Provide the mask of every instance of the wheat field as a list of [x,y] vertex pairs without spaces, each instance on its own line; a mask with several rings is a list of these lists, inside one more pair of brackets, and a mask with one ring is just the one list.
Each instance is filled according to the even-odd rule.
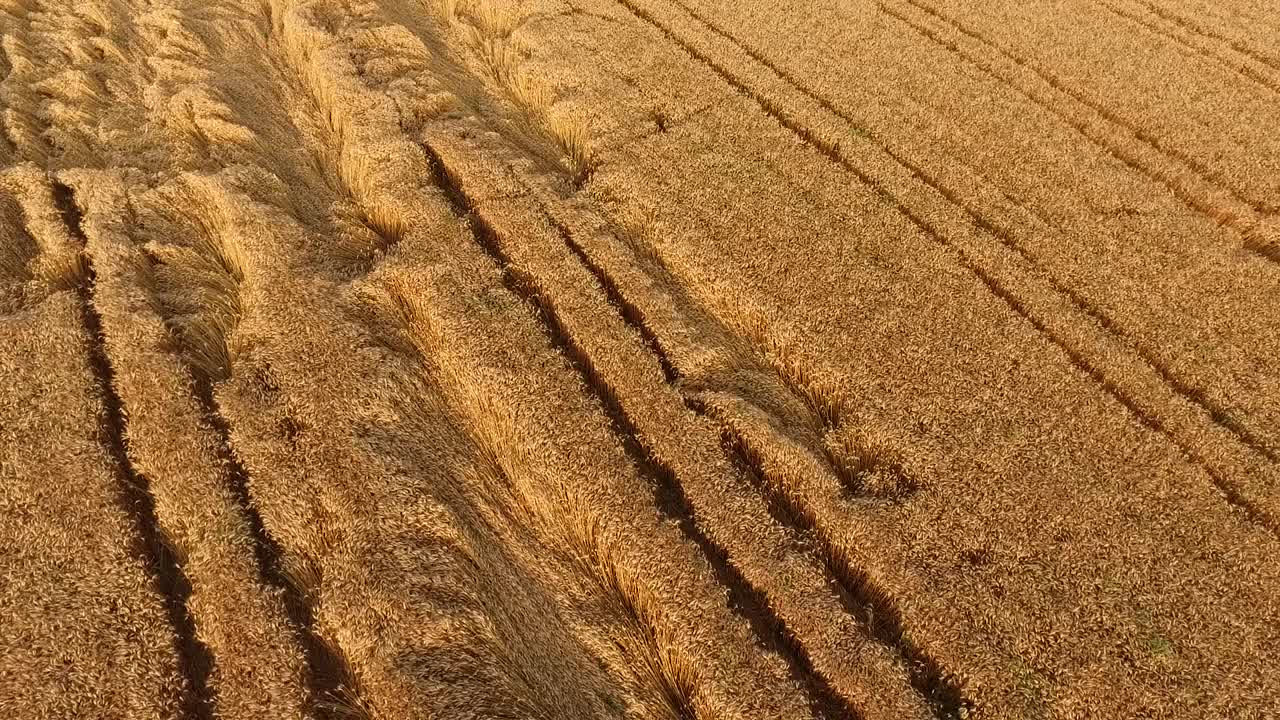
[[7,718],[182,720],[559,720],[1280,718],[1280,6],[1262,0],[814,0],[0,0],[0,714]]

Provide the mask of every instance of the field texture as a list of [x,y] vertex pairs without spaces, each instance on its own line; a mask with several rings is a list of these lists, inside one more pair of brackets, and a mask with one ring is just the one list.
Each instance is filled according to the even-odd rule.
[[0,0],[0,716],[33,719],[336,720],[629,718],[635,720],[1280,718],[1280,6],[1265,0],[191,0]]

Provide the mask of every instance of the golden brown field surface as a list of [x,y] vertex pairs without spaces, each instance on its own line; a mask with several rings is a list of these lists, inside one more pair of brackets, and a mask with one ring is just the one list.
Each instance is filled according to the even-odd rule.
[[406,720],[613,718],[642,720],[1280,718],[1280,7],[1261,0],[815,0],[0,0],[0,714],[15,718]]

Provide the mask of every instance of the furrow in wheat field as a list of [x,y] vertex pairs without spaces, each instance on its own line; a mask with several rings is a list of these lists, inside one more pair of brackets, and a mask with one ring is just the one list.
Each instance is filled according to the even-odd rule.
[[1270,68],[1280,69],[1280,49],[1276,48],[1275,31],[1280,28],[1280,18],[1273,7],[1261,2],[1251,7],[1246,3],[1215,3],[1202,0],[1140,0],[1140,4],[1169,23],[1182,27],[1185,31],[1224,43],[1234,51]]
[[[918,715],[924,707],[906,686],[903,665],[874,644],[855,616],[840,608],[828,588],[833,581],[818,558],[797,554],[793,539],[770,519],[761,498],[753,496],[745,475],[726,462],[713,428],[689,414],[681,392],[663,384],[673,382],[672,366],[638,318],[628,318],[633,334],[628,329],[626,301],[610,300],[610,279],[600,274],[564,224],[546,215],[566,213],[566,221],[576,223],[572,211],[543,205],[556,202],[548,197],[539,201],[506,199],[478,205],[477,211],[495,231],[495,241],[507,247],[513,264],[527,273],[574,342],[615,410],[615,424],[634,437],[636,456],[652,459],[650,473],[666,487],[662,492],[685,519],[686,531],[717,567],[731,597],[745,597],[764,615],[752,618],[747,607],[739,609],[755,627],[760,642],[784,652],[798,681],[809,687],[810,703],[818,707],[848,704],[867,717]],[[470,167],[484,167],[485,154],[446,136],[433,142],[463,167],[461,183],[483,186],[483,173],[468,172]],[[785,557],[783,568],[769,567]]]
[[[225,421],[218,410],[213,387],[229,369],[216,362],[233,328],[226,325],[237,304],[237,254],[224,233],[204,234],[212,227],[225,226],[225,220],[198,227],[165,226],[154,221],[148,231],[141,230],[132,207],[153,218],[150,204],[167,202],[194,216],[222,212],[198,202],[183,206],[178,193],[146,195],[124,174],[85,172],[69,178],[85,211],[83,223],[97,276],[96,299],[102,313],[106,342],[118,364],[116,376],[123,407],[131,419],[129,453],[136,468],[149,478],[160,524],[193,589],[187,602],[198,637],[211,654],[211,705],[220,717],[251,717],[267,712],[282,717],[304,717],[324,699],[320,668],[304,601],[283,575],[277,546],[265,530],[247,489],[250,481],[231,449]],[[181,297],[199,277],[201,298]],[[185,301],[189,316],[173,315],[174,306]],[[185,234],[194,241],[188,246],[168,242]],[[178,347],[172,343],[175,323]]]
[[[125,412],[135,417],[130,452],[151,479],[161,531],[191,582],[190,597],[182,598],[207,666],[202,711],[232,718],[269,713],[299,717],[326,710],[340,690],[340,662],[313,631],[308,600],[285,574],[277,545],[263,525],[250,493],[250,481],[229,446],[227,422],[218,414],[215,386],[229,374],[227,344],[241,309],[238,291],[240,255],[223,209],[200,201],[200,183],[177,182],[147,193],[157,176],[238,164],[258,167],[295,186],[325,186],[306,150],[316,147],[314,120],[300,132],[295,123],[308,121],[307,113],[289,113],[299,96],[272,66],[265,39],[270,21],[256,4],[182,2],[177,0],[132,13],[113,5],[62,12],[62,24],[89,24],[101,35],[120,39],[105,52],[102,38],[88,32],[64,51],[104,79],[76,92],[64,73],[39,84],[82,102],[78,112],[48,115],[63,152],[55,164],[99,166],[128,155],[134,171],[103,176],[75,171],[98,204],[94,220],[101,232],[90,251],[105,267],[99,302],[106,317],[108,341],[122,362],[119,374]],[[288,210],[316,224],[321,211],[310,205],[317,193],[300,193]],[[122,116],[144,125],[146,132],[99,134],[99,125],[120,127]],[[151,223],[148,232],[134,218],[134,202]],[[67,154],[67,145],[92,148],[93,154]],[[197,222],[174,222],[174,212]],[[115,64],[93,63],[107,54]],[[48,68],[28,64],[32,75]]]
[[[819,384],[837,388],[847,416],[923,449],[919,458],[932,468],[929,489],[900,504],[859,508],[856,522],[866,524],[886,581],[905,602],[902,619],[942,666],[965,671],[965,693],[1010,713],[1045,701],[1018,689],[1028,686],[1065,704],[1080,703],[1112,668],[1138,663],[1136,674],[1110,697],[1117,707],[1145,707],[1169,681],[1209,701],[1214,683],[1195,671],[1171,677],[1140,652],[1145,634],[1195,627],[1221,640],[1232,622],[1255,622],[1248,603],[1237,604],[1224,625],[1195,609],[1222,581],[1245,593],[1253,584],[1220,574],[1192,590],[1202,601],[1163,603],[1154,585],[1133,593],[1120,589],[1134,574],[1187,589],[1170,563],[1197,562],[1200,572],[1214,574],[1211,554],[1193,562],[1177,549],[1212,541],[1224,521],[1241,535],[1219,548],[1249,549],[1248,572],[1265,585],[1276,580],[1263,558],[1274,538],[1223,503],[1211,479],[1162,435],[1146,427],[951,254],[882,200],[881,194],[803,143],[727,84],[712,92],[720,76],[669,42],[667,51],[638,55],[627,50],[667,37],[600,2],[572,17],[543,19],[527,27],[532,64],[584,103],[598,102],[601,125],[614,137],[644,139],[602,148],[587,194],[611,216],[627,216],[649,228],[654,248],[684,287],[734,332],[788,356]],[[689,96],[684,84],[699,87],[710,109],[652,134],[625,129],[653,124],[651,109],[663,98]],[[833,510],[834,491],[800,489],[800,500],[821,509],[830,528],[850,528],[855,514]],[[1214,652],[1210,676],[1223,678],[1252,662],[1243,655],[1231,660]],[[940,204],[917,217],[952,233],[960,232]],[[570,62],[577,52],[611,59],[589,72]],[[1108,580],[1104,588],[1071,580],[1077,571]],[[1245,693],[1260,698],[1268,681],[1254,674]],[[1001,638],[994,644],[970,644],[970,630]],[[1071,610],[1081,601],[1097,609],[1087,620]],[[930,361],[944,346],[947,362]],[[603,12],[622,21],[596,19]]]
[[[956,167],[952,158],[941,158],[918,145],[915,128],[903,128],[898,118],[872,108],[881,101],[866,95],[848,103],[861,117],[842,109],[792,74],[691,8],[681,6],[694,18],[712,32],[724,38],[793,86],[798,91],[847,123],[852,134],[868,137],[917,180],[943,196],[967,216],[970,222],[1014,251],[1037,273],[1046,272],[1048,268],[1027,248],[1028,242],[1043,238],[1042,242],[1061,244],[1067,241],[1050,218],[994,186],[978,168]],[[1120,337],[1091,343],[1105,346],[1127,342],[1139,356],[1131,364],[1148,366],[1139,372],[1155,372],[1183,401],[1202,407],[1204,419],[1219,424],[1250,448],[1274,461],[1277,455],[1255,432],[1234,417],[1218,402],[1171,372],[1167,362],[1155,356],[1146,346],[1137,343],[1111,313],[1050,274],[1047,278],[1048,292],[1059,295],[1083,314],[1086,325],[1095,323]],[[839,155],[840,141],[826,140],[832,150]],[[860,140],[850,139],[847,144],[858,145]],[[890,139],[891,132],[899,137]]]
[[[1263,128],[1277,116],[1274,96],[1224,69],[1197,67],[1171,48],[1151,45],[1147,35],[1132,28],[1113,33],[1114,17],[1096,4],[1078,8],[1069,15],[1040,14],[1031,19],[1023,8],[999,4],[984,6],[980,12],[960,11],[954,3],[912,0],[905,3],[985,47],[987,53],[1012,60],[1078,103],[1088,106],[1110,122],[1181,163],[1261,213],[1275,213],[1277,155],[1280,149]],[[1017,29],[1024,21],[1036,25],[1058,22],[1065,31],[1033,44]],[[1111,57],[1133,57],[1123,72],[1119,72]],[[1179,91],[1172,94],[1151,91],[1171,84]],[[1240,116],[1254,119],[1252,123],[1238,123]],[[1193,103],[1189,98],[1205,98]]]
[[[149,64],[161,68],[144,99],[153,105],[151,142],[168,139],[167,152],[139,151],[131,136],[112,135],[106,149],[122,155],[132,152],[145,170],[166,173],[240,165],[222,177],[190,172],[137,200],[147,233],[195,239],[189,247],[162,242],[143,249],[161,269],[167,297],[158,299],[195,372],[228,380],[237,339],[237,320],[253,292],[238,293],[246,257],[240,220],[225,213],[263,201],[281,206],[269,220],[246,224],[259,229],[293,216],[325,229],[351,227],[353,232],[333,232],[325,275],[366,267],[371,258],[362,245],[386,248],[385,237],[395,231],[377,217],[364,219],[363,228],[340,221],[353,191],[342,187],[343,178],[324,175],[328,155],[317,153],[321,176],[306,171],[313,163],[297,151],[308,148],[307,137],[294,131],[293,120],[307,120],[306,113],[264,114],[253,107],[298,107],[297,97],[282,91],[272,68],[254,60],[272,57],[252,41],[267,25],[233,7],[170,7],[140,20],[163,29],[162,43],[139,43],[132,51],[147,54]],[[289,606],[304,633],[310,655],[313,687],[312,709],[321,714],[360,712],[369,705],[361,694],[359,672],[346,658],[331,626],[310,622],[320,592],[306,558],[299,559],[295,547],[282,549],[286,577],[281,584],[294,591]],[[218,712],[229,714],[270,688],[233,672],[254,657],[229,655],[220,670],[226,685],[219,694]],[[241,499],[261,506],[265,521],[259,541],[281,533],[281,508],[261,502],[272,490],[251,476]],[[58,137],[97,139],[78,115],[58,118]],[[202,53],[221,47],[225,64],[214,78],[202,62],[218,62]],[[111,89],[137,105],[136,85],[120,83]],[[206,408],[219,406],[227,391],[221,388],[209,392]],[[154,435],[139,434],[143,454],[156,450]],[[280,425],[286,438],[299,434],[301,427],[286,420]],[[186,105],[200,111],[175,117],[164,111]],[[128,321],[117,315],[116,330],[130,340]],[[206,697],[197,697],[193,710],[212,712]],[[70,160],[95,164],[106,161],[100,144],[96,158]],[[211,623],[202,628],[218,646],[218,628]],[[156,423],[179,421],[177,417],[143,414]],[[323,213],[332,207],[339,218],[329,225]],[[288,498],[300,489],[286,485],[277,488]],[[244,617],[241,629],[252,633],[251,618]],[[180,86],[166,81],[181,75],[188,83]],[[156,368],[129,367],[140,376]],[[131,384],[133,399],[139,400],[139,383]],[[153,410],[144,402],[135,402],[134,410]],[[442,655],[439,667],[450,668],[451,660]],[[170,401],[192,401],[189,392]],[[297,698],[278,697],[284,707]],[[525,692],[509,691],[518,703]],[[170,498],[182,488],[169,484]],[[284,186],[302,191],[290,197]],[[450,669],[465,673],[463,664]],[[193,76],[207,82],[189,83]],[[322,202],[320,213],[311,202]],[[130,105],[118,102],[124,113]]]
[[[319,712],[405,717],[475,708],[517,708],[526,714],[599,713],[612,702],[660,708],[653,689],[637,681],[634,689],[592,664],[596,656],[627,669],[632,648],[620,613],[590,602],[597,596],[573,554],[532,533],[537,528],[488,452],[464,432],[423,363],[393,299],[371,279],[349,287],[324,281],[299,258],[314,241],[284,215],[237,190],[234,177],[203,181],[207,192],[238,213],[236,241],[244,254],[243,315],[231,339],[231,376],[218,390],[219,406],[230,424],[232,443],[252,481],[251,493],[267,531],[280,544],[285,573],[308,601],[316,635],[326,644],[328,694],[319,698]],[[404,242],[409,246],[458,238],[435,234],[424,213]],[[600,625],[603,637],[618,637],[623,651],[601,643],[589,650],[573,631]],[[558,695],[551,690],[570,676],[580,679],[579,692]]]
[[1198,56],[1207,62],[1217,64],[1227,71],[1237,73],[1276,93],[1280,93],[1280,76],[1258,55],[1237,50],[1219,36],[1199,30],[1176,16],[1145,3],[1098,0],[1099,5],[1148,32],[1180,47],[1187,53]]
[[[780,461],[803,483],[812,477],[841,488],[843,496],[873,503],[900,501],[920,489],[914,476],[901,462],[901,451],[842,418],[825,388],[817,387],[786,358],[753,351],[751,340],[734,334],[684,292],[646,242],[616,227],[601,229],[590,213],[582,210],[587,227],[596,227],[591,249],[616,269],[611,274],[566,234],[566,242],[600,284],[617,310],[644,339],[661,363],[668,381],[679,389],[683,403],[696,414],[713,420],[721,428],[722,444],[740,476],[762,497],[773,519],[798,537],[807,538],[812,563],[822,568],[846,612],[860,621],[860,631],[900,657],[896,661],[907,670],[911,684],[937,715],[950,718],[972,709],[974,702],[963,695],[963,670],[944,668],[912,642],[903,626],[896,595],[878,582],[879,572],[871,548],[852,556],[826,534],[812,508],[795,499],[787,483],[773,480],[780,474],[766,469],[761,445],[780,441],[786,448]],[[764,432],[748,441],[725,405],[770,419],[753,427]],[[846,543],[869,545],[866,537],[842,538]],[[626,291],[613,274],[629,277]],[[655,315],[664,319],[650,324],[646,319]],[[847,435],[853,443],[840,442]]]
[[[1118,385],[1120,393],[1169,428],[1181,443],[1197,454],[1203,437],[1225,436],[1209,454],[1227,453],[1235,458],[1226,465],[1209,464],[1219,476],[1257,475],[1251,467],[1277,457],[1267,428],[1271,418],[1249,418],[1250,412],[1270,409],[1264,402],[1240,409],[1240,398],[1252,398],[1235,386],[1240,367],[1257,363],[1239,355],[1269,333],[1264,319],[1236,313],[1221,318],[1194,312],[1194,318],[1234,341],[1221,352],[1234,351],[1222,366],[1189,371],[1182,368],[1202,344],[1198,337],[1186,337],[1186,349],[1170,358],[1167,349],[1170,332],[1181,332],[1188,317],[1154,306],[1132,303],[1114,310],[1116,287],[1102,280],[1106,265],[1119,265],[1114,259],[1089,264],[1096,284],[1081,291],[1071,287],[1081,275],[1072,265],[1083,261],[1068,243],[1089,239],[1097,230],[1068,224],[1061,228],[1054,223],[1055,208],[1037,209],[1003,191],[987,176],[994,168],[968,168],[917,143],[922,127],[904,125],[885,103],[900,101],[903,86],[918,85],[928,90],[905,98],[912,106],[938,95],[928,76],[908,71],[907,82],[877,81],[884,90],[879,98],[847,89],[864,83],[838,83],[826,91],[838,100],[829,100],[698,14],[691,13],[716,33],[725,37],[849,125],[849,132],[868,136],[919,182],[951,202],[979,231],[978,236],[1000,242],[1019,256],[997,261],[997,266],[1027,265],[1031,284],[1041,286],[1037,294],[1059,297],[1054,304],[1073,307],[1066,313],[1040,313],[1038,319],[1092,367]],[[1229,295],[1225,300],[1245,306],[1262,301],[1273,279],[1269,267],[1206,251],[1224,271],[1232,273],[1235,287],[1206,279],[1199,288],[1202,295]],[[854,135],[837,142],[828,135],[827,143],[840,154],[872,144]],[[1145,313],[1164,313],[1168,327],[1155,339],[1150,318],[1131,315],[1131,307]],[[1141,264],[1127,260],[1125,265],[1158,272],[1162,267],[1144,256]],[[946,82],[950,95],[970,80],[962,77]],[[1137,356],[1117,364],[1117,352],[1126,348]],[[1186,301],[1185,280],[1169,296]],[[1059,323],[1073,315],[1078,317],[1064,330]],[[945,56],[923,66],[946,66]],[[1201,297],[1194,306],[1200,311],[1209,300]],[[1012,187],[1018,196],[1034,188]],[[937,122],[937,117],[922,114],[925,122]],[[913,50],[895,49],[893,58]],[[1101,248],[1116,253],[1115,242]],[[1173,285],[1166,270],[1163,284]],[[1252,334],[1248,343],[1237,336]],[[1086,340],[1069,342],[1083,333]],[[1248,286],[1240,281],[1255,278]]]
[[[1017,246],[1005,230],[968,210],[962,199],[930,177],[931,172],[904,160],[877,144],[852,139],[844,144],[831,140],[831,130],[823,129],[821,107],[803,123],[796,106],[821,106],[822,99],[793,88],[785,101],[777,99],[777,84],[786,78],[773,78],[774,95],[751,95],[759,107],[795,134],[874,189],[931,238],[958,254],[961,260],[993,294],[1025,317],[1063,350],[1069,359],[1139,418],[1161,432],[1201,464],[1226,501],[1241,508],[1268,528],[1276,528],[1275,487],[1271,482],[1268,451],[1243,425],[1179,383],[1164,367],[1143,354],[1127,357],[1123,344],[1106,333],[1115,329],[1106,316],[1051,279],[1046,282],[1039,267]],[[682,39],[682,47],[706,63],[735,88],[748,93],[754,81],[746,75],[734,75]],[[672,38],[672,29],[641,8],[640,15]],[[826,119],[827,126],[846,122],[842,117]]]
[[[696,530],[694,538],[714,561],[727,550],[736,563],[760,552],[745,541],[761,542],[759,530],[743,537],[726,531],[723,501],[711,499],[724,491],[707,484],[709,479],[721,485],[726,479],[709,474],[680,449],[679,432],[673,437],[670,422],[659,419],[666,416],[682,417],[688,415],[671,394],[661,402],[645,401],[647,381],[640,369],[656,360],[668,382],[676,381],[669,361],[628,302],[620,297],[608,276],[585,253],[565,223],[552,219],[553,230],[542,218],[546,213],[561,214],[563,204],[536,179],[531,184],[545,189],[538,203],[511,197],[511,180],[496,177],[490,168],[501,165],[501,158],[510,156],[512,149],[485,153],[460,147],[456,136],[473,137],[480,133],[464,124],[451,133],[433,133],[430,143],[433,157],[444,151],[453,159],[444,165],[465,170],[458,180],[473,197],[492,198],[478,204],[476,218],[484,218],[486,242],[506,259],[506,252],[514,253],[515,265],[533,278],[525,281],[543,290],[553,307],[568,308],[563,314],[577,339],[572,354],[580,354],[586,346],[595,363],[582,362],[606,369],[604,377],[595,376],[615,409],[615,423],[638,434],[639,450],[668,459],[651,474],[671,477],[665,482],[680,481],[690,490],[676,493],[690,498],[710,537]],[[788,622],[769,616],[762,625],[753,619],[762,641],[776,646],[781,639],[796,678],[810,688],[811,704],[818,708],[849,702],[831,694],[835,690],[854,700],[852,705],[873,716],[919,711],[919,699],[910,700],[911,692],[906,690],[901,668],[914,669],[915,659],[899,660],[900,668],[893,668],[892,651],[885,655],[885,648],[856,650],[870,639],[878,639],[867,625],[852,638],[825,638],[810,631],[824,626],[829,636],[830,626],[815,622],[813,601],[797,605],[797,587],[782,588],[766,574],[761,582],[759,571],[749,566],[748,572],[761,583],[758,590],[749,585],[742,589],[738,569],[726,564],[720,576],[730,583],[731,596],[760,594],[779,604]],[[601,320],[592,317],[590,276],[654,354],[650,361],[631,365],[614,358],[619,337],[618,318]],[[835,584],[818,552],[798,565],[811,577],[815,569],[828,576],[821,584]],[[571,253],[584,267],[567,276],[562,270]],[[857,601],[842,600],[847,616],[843,624],[858,616]],[[850,650],[865,656],[857,665],[869,665],[867,670],[847,666]],[[699,454],[719,455],[714,444],[702,439]],[[742,485],[747,473],[737,470],[737,484]],[[829,613],[830,598],[816,605]],[[795,612],[806,605],[811,609],[801,614]],[[735,524],[741,526],[744,520],[739,513]],[[566,282],[567,277],[578,277],[575,283]],[[846,659],[843,664],[837,659],[842,653]],[[566,327],[557,318],[557,328]],[[510,250],[497,249],[506,243]],[[493,231],[496,224],[503,232]],[[614,338],[602,345],[604,338]],[[684,443],[688,443],[687,428]]]
[[[390,69],[382,53],[394,50],[426,80],[430,56],[413,48],[402,28],[382,25],[375,9],[353,17],[321,13],[321,4],[305,4],[282,15],[282,38],[342,138],[351,176],[405,233],[391,252],[344,287],[297,270],[325,260],[319,241],[246,200],[240,238],[249,257],[272,257],[272,266],[249,262],[245,315],[236,328],[237,341],[270,356],[270,370],[234,372],[224,396],[234,442],[253,478],[261,483],[264,522],[319,580],[317,618],[347,656],[360,701],[383,713],[455,707],[455,703],[521,703],[529,712],[591,714],[624,699],[666,698],[672,712],[722,716],[750,713],[738,688],[756,686],[780,670],[728,651],[746,641],[699,572],[700,565],[656,512],[615,511],[619,503],[643,501],[645,491],[618,454],[616,470],[606,473],[608,452],[581,450],[586,440],[556,441],[555,425],[605,432],[604,422],[564,419],[556,409],[590,418],[588,397],[558,386],[573,376],[544,344],[517,296],[506,290],[478,242],[459,242],[468,231],[449,210],[425,157],[402,133],[405,119],[431,108],[376,92]],[[435,594],[426,586],[396,613],[397,638],[369,646],[369,607],[385,607],[395,584],[377,575],[385,553],[404,544],[388,537],[403,509],[386,519],[388,528],[364,527],[380,508],[398,508],[404,485],[446,506],[437,531],[456,536],[444,558],[476,557],[483,570],[436,574],[425,566],[394,573],[394,580],[443,584]],[[299,524],[272,514],[285,511],[283,467],[298,464],[282,437],[302,455],[302,483],[321,499],[321,514]],[[425,484],[432,468],[402,465],[435,446],[445,469],[462,452],[457,491]],[[757,682],[723,683],[703,673],[701,655],[712,652],[715,668],[739,667]],[[308,470],[320,474],[333,461],[359,476],[337,485],[307,485]],[[639,642],[620,656],[606,649],[629,625]],[[433,596],[451,599],[458,611],[434,617],[425,614]],[[490,618],[455,638],[441,623]],[[538,415],[524,410],[543,381],[554,402],[540,401]],[[335,364],[335,349],[351,342],[369,349]],[[546,627],[515,621],[537,611],[545,603]],[[309,397],[299,390],[312,384],[335,389],[329,397]],[[414,380],[405,363],[422,365],[432,382]],[[426,563],[433,557],[395,551],[400,562]],[[337,295],[345,320],[318,304]],[[514,518],[500,523],[502,498],[515,503]],[[405,666],[387,643],[420,658]],[[516,598],[501,589],[504,580],[528,590]],[[350,417],[342,410],[349,402],[373,414]],[[455,444],[484,450],[470,461]],[[552,692],[575,676],[577,692]],[[483,461],[503,472],[465,469]],[[589,453],[595,464],[587,473],[579,453]],[[416,531],[430,548],[430,525]],[[321,322],[324,333],[296,333]],[[400,416],[406,427],[378,418]],[[550,593],[562,584],[581,590]],[[619,524],[645,524],[625,533]],[[766,702],[786,702],[780,692]]]
[[1083,3],[977,3],[972,0],[817,0],[803,4],[695,0],[0,0],[0,508],[2,513],[0,709],[19,718],[630,718],[648,720],[1258,716],[1280,692],[1270,659],[1280,652],[1280,328],[1276,324],[1280,144],[1267,130],[1280,116],[1279,14],[1263,0],[1093,0]]
[[[196,586],[190,603],[197,633],[212,651],[214,712],[225,717],[271,714],[302,716],[326,711],[341,690],[341,662],[314,632],[308,598],[285,573],[280,548],[264,527],[250,490],[252,482],[230,448],[228,424],[217,408],[216,387],[230,372],[227,346],[240,312],[241,258],[224,204],[209,200],[198,182],[175,182],[150,193],[142,173],[103,176],[81,175],[88,194],[98,199],[94,249],[113,272],[105,286],[111,341],[122,359],[128,406],[143,426],[134,428],[133,452],[153,476],[164,525]],[[152,40],[128,49],[147,53],[147,65],[155,69],[148,91],[123,98],[148,109],[153,138],[167,138],[169,152],[143,168],[161,174],[241,163],[263,169],[294,186],[325,186],[304,150],[315,147],[314,119],[307,135],[295,123],[308,121],[307,113],[284,114],[299,98],[272,66],[265,39],[269,21],[255,5],[174,2],[155,7],[138,20]],[[289,210],[315,223],[320,212],[309,204],[318,194],[304,192]],[[134,204],[150,226],[135,220]],[[199,109],[188,114],[173,111],[185,107]],[[117,186],[131,191],[111,194]]]
[[0,282],[6,304],[0,317],[0,360],[5,381],[0,396],[0,429],[5,449],[0,465],[4,574],[0,608],[7,618],[0,631],[0,707],[12,716],[108,718],[122,716],[162,719],[200,716],[201,657],[193,655],[182,601],[183,581],[159,534],[145,480],[136,474],[125,452],[125,430],[94,306],[92,269],[80,262],[80,245],[56,204],[53,187],[34,166],[7,169],[0,185],[5,261]]

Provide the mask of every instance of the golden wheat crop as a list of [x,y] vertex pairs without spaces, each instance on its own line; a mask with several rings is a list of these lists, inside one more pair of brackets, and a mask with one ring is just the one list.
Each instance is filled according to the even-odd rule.
[[6,717],[204,719],[620,718],[643,720],[1269,717],[1279,693],[1280,613],[1280,301],[1280,139],[1280,16],[1262,3],[1218,5],[1190,0],[1101,0],[1090,4],[899,0],[801,4],[684,0],[12,0],[0,4],[0,622],[0,710]]

